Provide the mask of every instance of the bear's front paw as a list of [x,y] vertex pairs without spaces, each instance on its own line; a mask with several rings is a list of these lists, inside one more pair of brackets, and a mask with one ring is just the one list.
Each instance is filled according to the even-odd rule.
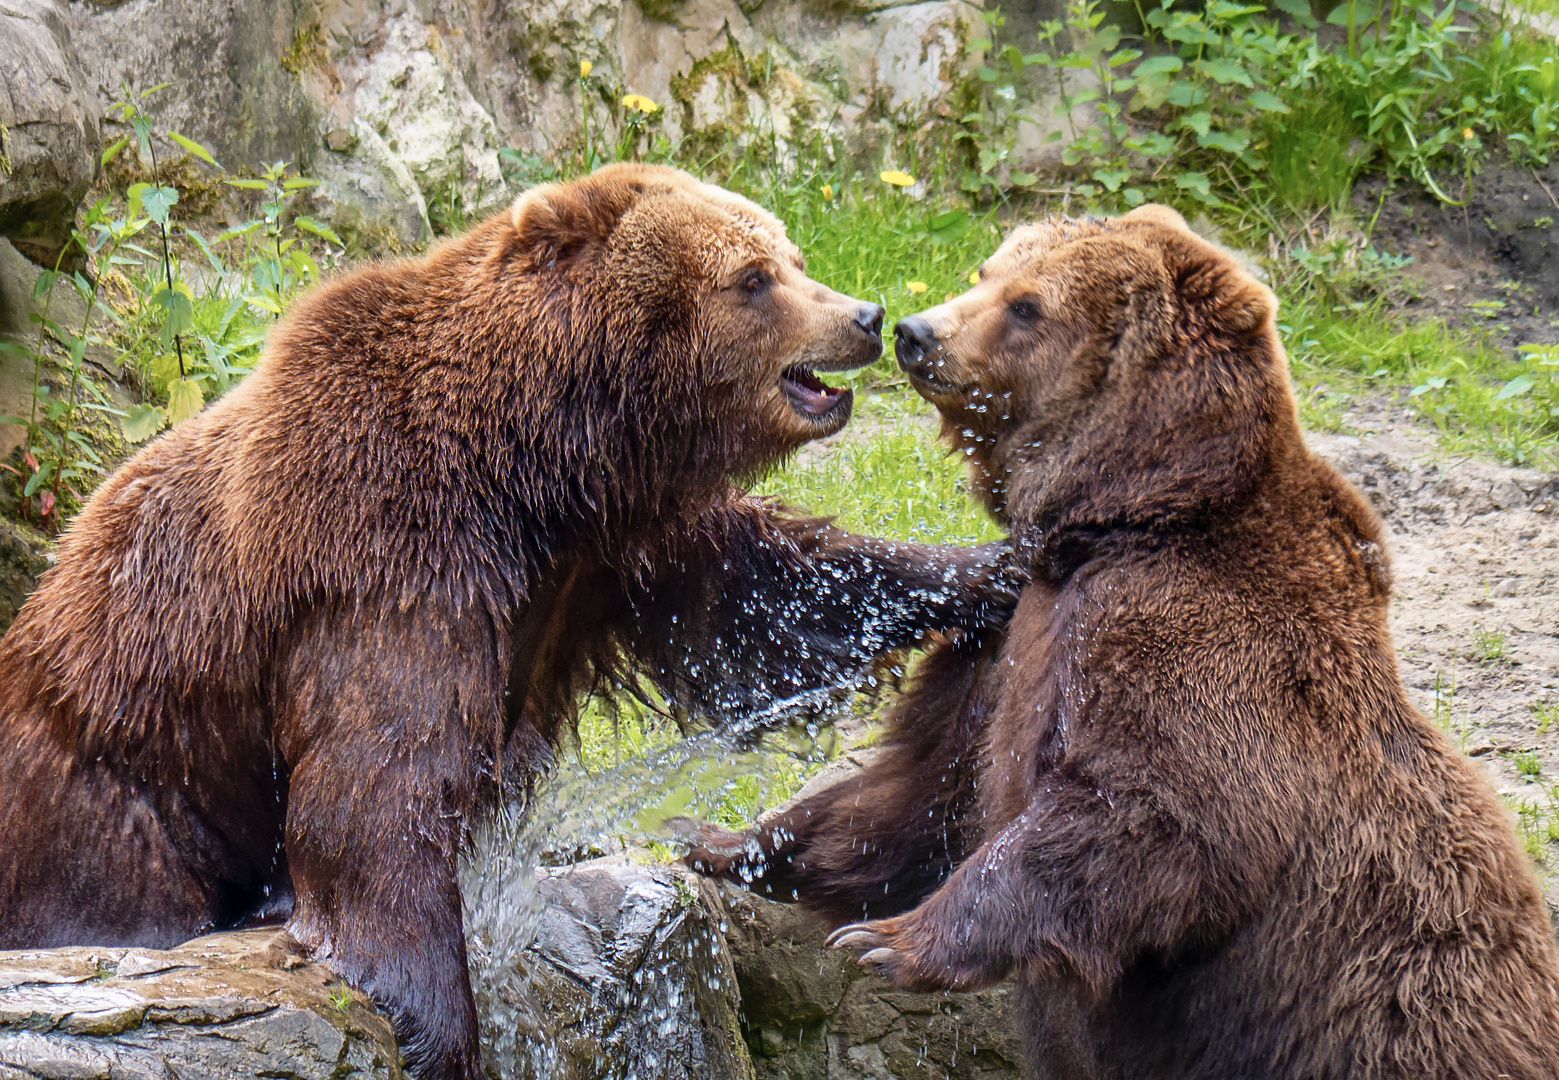
[[996,541],[977,548],[980,558],[971,581],[966,628],[971,630],[1000,629],[1009,620],[1023,590],[1030,580],[1027,570],[1010,541]]
[[760,872],[765,861],[763,849],[757,838],[746,832],[737,832],[712,823],[702,822],[686,817],[675,817],[665,821],[665,826],[676,840],[687,845],[689,849],[683,857],[684,864],[699,874],[709,877],[750,883]]
[[825,942],[830,947],[865,950],[858,961],[865,968],[907,990],[922,992],[977,989],[995,984],[1006,974],[1005,969],[994,970],[979,962],[966,950],[950,951],[939,944],[942,940],[916,911],[893,918],[848,924],[833,931]]
[[933,990],[945,988],[935,976],[919,968],[907,948],[908,944],[898,918],[846,924],[832,932],[826,940],[826,945],[835,948],[864,950],[858,961],[860,965],[880,977],[911,990]]
[[891,934],[886,928],[887,920],[872,922],[846,924],[832,932],[824,942],[827,947],[864,950],[857,963],[881,977],[892,979],[892,969],[898,954],[891,944]]

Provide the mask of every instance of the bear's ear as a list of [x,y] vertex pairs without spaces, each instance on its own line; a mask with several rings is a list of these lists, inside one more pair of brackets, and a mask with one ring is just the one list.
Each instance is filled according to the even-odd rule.
[[572,260],[605,242],[624,214],[643,194],[649,178],[634,170],[609,167],[583,179],[565,184],[543,184],[523,194],[512,206],[511,218],[518,245],[534,266],[541,268]]
[[1192,231],[1181,214],[1169,207],[1159,204],[1145,204],[1130,211],[1119,219],[1121,222],[1155,224],[1188,232]]

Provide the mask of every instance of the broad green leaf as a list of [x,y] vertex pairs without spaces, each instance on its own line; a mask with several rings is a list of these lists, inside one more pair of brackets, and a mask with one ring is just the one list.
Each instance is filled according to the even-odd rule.
[[1235,133],[1212,131],[1198,137],[1198,143],[1204,147],[1221,150],[1233,154],[1237,154],[1244,150],[1249,144],[1249,138]]
[[193,324],[193,307],[188,287],[170,289],[165,286],[153,294],[153,303],[164,310],[164,321],[160,336],[165,348],[171,346],[173,337],[187,333]]
[[128,144],[131,136],[125,135],[112,143],[104,150],[100,158],[100,163],[105,166]]
[[1283,113],[1287,113],[1291,110],[1282,100],[1275,95],[1265,90],[1257,90],[1250,94],[1247,99],[1252,105],[1263,111]]
[[51,462],[44,465],[29,478],[24,488],[24,497],[30,498],[50,479],[57,465]]
[[1182,108],[1190,107],[1204,103],[1207,99],[1206,91],[1197,86],[1195,82],[1190,80],[1178,80],[1171,87],[1166,99],[1169,103]]
[[166,133],[168,138],[190,153],[216,167],[221,167],[208,150],[198,142],[188,138],[177,132],[171,130]]
[[304,231],[318,236],[339,247],[344,247],[344,243],[336,233],[327,225],[310,216],[300,215],[294,218],[293,222],[296,226]]
[[1174,149],[1175,141],[1158,132],[1150,132],[1143,135],[1123,140],[1123,145],[1128,149],[1142,154],[1148,157],[1160,157],[1168,154]]
[[1096,169],[1093,173],[1093,178],[1099,180],[1111,193],[1119,190],[1121,186],[1132,174],[1131,170],[1127,169],[1112,170],[1106,169]]
[[53,270],[42,270],[34,281],[32,296],[34,300],[41,299],[53,285],[58,276],[58,272]]
[[252,190],[266,190],[268,186],[266,181],[260,179],[242,178],[229,178],[224,180],[224,183],[237,188]]
[[0,425],[28,426],[28,420],[22,417],[9,415],[0,415]]
[[944,232],[948,230],[964,226],[968,220],[968,211],[963,209],[955,209],[932,216],[928,221],[927,226],[929,232]]
[[284,191],[290,192],[306,188],[314,187],[319,185],[320,181],[317,179],[299,176],[286,180],[283,184]]
[[154,85],[140,92],[138,98],[142,100],[159,91],[173,85],[172,81],[166,81]]
[[1211,195],[1209,178],[1202,172],[1186,172],[1178,175],[1175,182],[1178,188],[1189,191],[1205,199]]
[[1133,72],[1139,78],[1146,75],[1162,73],[1173,73],[1182,70],[1184,64],[1180,57],[1172,56],[1166,56],[1150,57],[1137,65]]
[[178,202],[178,193],[176,188],[164,185],[154,187],[149,185],[140,193],[141,202],[147,216],[160,225],[167,225],[169,210]]
[[1192,130],[1200,136],[1204,136],[1209,132],[1212,117],[1209,112],[1203,111],[1184,115],[1178,120],[1178,126]]
[[1237,83],[1249,88],[1254,86],[1253,80],[1241,63],[1225,59],[1196,61],[1195,65],[1200,71],[1221,84]]
[[199,379],[176,380],[170,384],[168,390],[169,401],[167,413],[170,426],[175,426],[200,412],[203,405],[203,391]]
[[1505,384],[1495,397],[1496,401],[1506,400],[1526,394],[1535,386],[1535,381],[1527,375],[1518,375]]
[[137,137],[139,153],[144,161],[150,157],[150,138],[152,129],[150,119],[142,114],[131,117],[130,123]]
[[133,444],[143,442],[161,430],[166,421],[164,411],[156,406],[143,405],[131,406],[120,423],[125,440]]
[[1014,185],[1021,187],[1027,187],[1032,186],[1037,183],[1037,177],[1030,173],[1023,171],[1011,171],[1009,178]]
[[991,67],[985,65],[981,65],[976,68],[976,75],[981,81],[988,82],[994,82],[997,78],[997,72]]
[[1122,196],[1128,205],[1134,207],[1140,205],[1145,201],[1146,197],[1144,193],[1140,188],[1134,187],[1128,187],[1121,192]]
[[214,237],[212,243],[219,243],[251,233],[263,227],[264,223],[262,220],[253,220],[243,225],[225,230]]
[[1319,24],[1311,13],[1309,0],[1273,0],[1276,7],[1293,18],[1300,25],[1307,29],[1316,29]]

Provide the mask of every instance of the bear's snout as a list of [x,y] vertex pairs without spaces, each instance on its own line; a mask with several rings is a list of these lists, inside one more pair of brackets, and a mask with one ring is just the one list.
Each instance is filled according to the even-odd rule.
[[929,321],[917,315],[898,320],[895,327],[895,354],[899,367],[914,380],[937,385],[948,385],[941,370],[946,361],[941,357],[935,332]]

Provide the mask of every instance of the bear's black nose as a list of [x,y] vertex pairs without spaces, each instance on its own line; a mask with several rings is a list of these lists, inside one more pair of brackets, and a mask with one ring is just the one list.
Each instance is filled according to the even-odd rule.
[[880,336],[885,312],[882,306],[872,303],[862,303],[858,309],[855,318],[856,323],[866,332],[871,335]]
[[911,374],[921,373],[926,355],[935,347],[935,336],[931,325],[924,319],[918,316],[910,316],[897,321],[895,328],[896,345],[895,352],[900,368]]

